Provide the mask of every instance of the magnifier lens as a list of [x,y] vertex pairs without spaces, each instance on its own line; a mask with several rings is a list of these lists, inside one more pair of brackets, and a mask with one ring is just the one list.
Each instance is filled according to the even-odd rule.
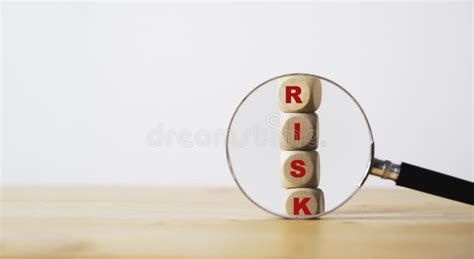
[[[259,207],[277,216],[289,218],[315,218],[331,212],[340,206],[358,190],[368,175],[368,167],[373,155],[373,138],[366,116],[354,98],[344,89],[330,80],[317,76],[302,74],[292,74],[274,78],[256,87],[240,104],[234,114],[229,126],[227,138],[227,155],[230,169],[236,182],[245,195]],[[315,112],[283,112],[279,104],[279,90],[287,79],[305,77],[321,84],[321,104]],[[305,150],[300,147],[287,152],[281,139],[284,133],[301,140],[308,140],[308,127],[315,127],[318,136],[316,145]],[[314,117],[318,125],[314,126]],[[290,120],[296,116],[295,122]],[[299,127],[294,125],[300,123]]]

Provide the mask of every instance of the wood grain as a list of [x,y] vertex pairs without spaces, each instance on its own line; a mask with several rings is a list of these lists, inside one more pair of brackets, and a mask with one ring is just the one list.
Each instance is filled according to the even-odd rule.
[[235,188],[212,188],[104,187],[2,187],[0,252],[3,258],[22,258],[35,255],[39,258],[75,258],[87,256],[87,258],[167,258],[188,257],[245,258],[260,257],[337,258],[473,258],[474,211],[471,206],[404,189],[385,190],[363,189],[348,203],[335,213],[320,220],[285,220],[273,217],[261,211],[244,198]]

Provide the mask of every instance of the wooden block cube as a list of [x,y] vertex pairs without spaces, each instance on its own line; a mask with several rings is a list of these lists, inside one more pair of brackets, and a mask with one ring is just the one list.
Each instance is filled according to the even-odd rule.
[[321,80],[315,76],[303,75],[297,75],[293,76],[287,76],[280,79],[279,95],[279,101],[280,109],[284,112],[303,112],[308,113],[316,111],[319,107],[321,102],[322,93]]
[[315,188],[293,188],[287,190],[287,196],[285,202],[285,210],[288,216],[295,217],[306,217],[319,214],[324,212],[324,196],[323,192],[319,189]]
[[318,144],[318,129],[319,131],[318,115],[314,113],[282,113],[281,116],[282,123],[280,135],[280,148],[284,150],[313,150],[317,148]]
[[281,158],[281,162],[282,186],[286,188],[311,187],[316,188],[319,184],[319,173],[320,169],[319,162],[320,164],[318,151],[282,151]]

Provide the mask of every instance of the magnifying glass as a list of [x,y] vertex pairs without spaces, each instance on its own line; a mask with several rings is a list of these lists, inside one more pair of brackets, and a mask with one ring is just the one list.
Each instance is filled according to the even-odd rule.
[[232,117],[227,131],[226,152],[229,167],[233,177],[243,194],[258,207],[274,215],[285,218],[318,218],[339,208],[353,196],[362,186],[370,174],[395,182],[399,186],[405,187],[472,205],[474,204],[473,183],[444,174],[406,163],[396,164],[389,161],[379,159],[374,156],[375,148],[372,131],[368,119],[361,106],[349,92],[335,82],[323,77],[309,74],[287,74],[270,79],[257,86],[239,104]]

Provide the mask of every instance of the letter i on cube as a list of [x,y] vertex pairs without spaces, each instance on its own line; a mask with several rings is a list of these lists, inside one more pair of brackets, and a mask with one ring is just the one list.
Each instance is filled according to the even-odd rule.
[[278,92],[279,104],[282,114],[282,121],[280,143],[280,148],[283,150],[281,156],[281,183],[283,187],[287,188],[287,195],[285,199],[285,210],[288,215],[298,217],[303,217],[318,214],[324,211],[324,195],[322,190],[318,189],[319,181],[320,162],[318,152],[314,150],[318,147],[319,127],[318,115],[314,112],[319,108],[321,101],[321,81],[317,78],[313,76],[301,75],[283,77],[280,81],[280,87]]

